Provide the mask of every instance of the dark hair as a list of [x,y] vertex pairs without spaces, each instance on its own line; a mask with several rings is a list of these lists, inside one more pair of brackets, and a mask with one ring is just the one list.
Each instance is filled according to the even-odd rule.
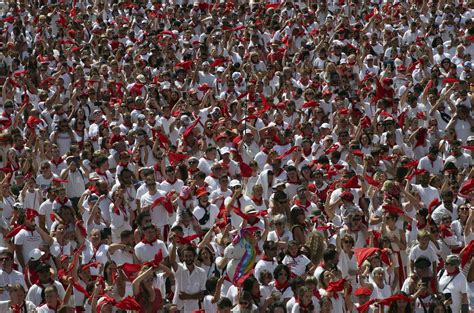
[[120,239],[123,240],[127,238],[132,235],[133,235],[133,231],[131,230],[125,230],[121,232],[120,235]]
[[233,306],[232,302],[229,298],[225,297],[221,297],[219,301],[217,303],[217,307],[220,309],[228,308],[232,308]]
[[428,313],[434,313],[436,308],[439,306],[442,306],[444,313],[447,313],[448,311],[444,304],[442,300],[437,298],[434,298],[431,302],[430,306],[428,310]]
[[275,281],[279,275],[282,271],[285,271],[289,280],[290,276],[291,276],[291,272],[287,265],[280,264],[274,269],[273,274]]
[[206,289],[206,290],[208,293],[209,294],[214,294],[217,285],[218,279],[218,278],[214,276],[209,278],[208,278],[205,285]]
[[329,248],[325,250],[323,254],[323,260],[326,264],[329,261],[331,261],[336,257],[337,253],[337,251],[336,250],[332,248]]
[[274,313],[278,307],[279,308],[282,309],[284,313],[287,313],[286,306],[284,303],[280,302],[276,302],[272,304],[268,307],[267,313]]
[[197,255],[196,250],[192,245],[188,244],[186,244],[182,249],[182,251],[183,255],[185,251],[187,251],[192,252],[195,257]]

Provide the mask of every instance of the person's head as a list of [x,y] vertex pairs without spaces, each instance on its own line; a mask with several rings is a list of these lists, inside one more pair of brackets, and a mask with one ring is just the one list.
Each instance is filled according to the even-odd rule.
[[361,287],[355,290],[355,296],[356,296],[358,300],[357,302],[360,304],[366,303],[369,300],[372,293],[372,290],[366,287]]
[[252,309],[253,299],[252,294],[248,291],[242,291],[240,294],[238,301],[238,304],[242,311],[250,311],[251,307]]
[[13,304],[21,304],[25,300],[26,292],[26,291],[22,285],[18,283],[12,285],[10,285],[8,289],[9,294],[10,296],[10,300],[11,300]]
[[38,278],[41,283],[45,283],[49,281],[51,276],[50,268],[49,264],[41,263],[39,263],[36,267],[36,271],[38,275]]
[[46,303],[49,307],[50,306],[56,307],[58,303],[59,297],[59,295],[56,286],[52,285],[50,285],[44,289],[44,299]]
[[188,244],[182,248],[182,252],[183,262],[189,267],[194,265],[194,262],[197,254],[195,249],[192,245]]
[[301,303],[305,306],[307,306],[311,304],[312,298],[312,292],[308,287],[304,286],[303,286],[299,288],[297,293],[298,295],[299,303]]
[[104,264],[103,276],[105,281],[110,281],[112,280],[112,276],[116,273],[117,269],[117,266],[115,262],[113,261],[107,261],[105,265]]
[[430,233],[425,230],[420,230],[417,235],[417,239],[419,243],[420,248],[424,250],[428,247],[430,239]]
[[12,269],[14,254],[9,251],[2,251],[4,252],[0,253],[0,266],[5,272],[5,270],[8,271]]
[[323,256],[323,260],[326,266],[330,268],[332,267],[336,267],[337,263],[338,265],[339,258],[337,250],[336,250],[332,248],[328,248],[324,251]]
[[150,224],[145,225],[143,228],[143,234],[146,240],[151,241],[156,239],[157,237],[157,231],[156,226],[150,223]]
[[258,281],[254,276],[250,276],[246,279],[245,279],[242,285],[242,290],[245,291],[250,292],[253,296],[257,296],[259,294],[260,290],[260,286]]
[[384,269],[381,267],[377,267],[372,270],[372,274],[373,280],[377,283],[382,283],[384,280]]
[[323,296],[320,300],[320,309],[321,307],[320,313],[332,313],[332,302],[331,298],[327,297],[328,296]]
[[229,298],[225,297],[221,297],[217,303],[217,312],[220,313],[230,313],[232,308],[233,308],[233,304],[231,300]]
[[458,271],[459,271],[460,259],[458,255],[452,254],[450,255],[448,255],[445,262],[445,269],[447,273],[452,273]]
[[279,263],[273,272],[273,276],[275,280],[280,281],[278,282],[283,283],[289,280],[291,274],[290,270],[286,265],[280,264]]
[[447,313],[449,312],[443,302],[442,299],[438,298],[433,298],[431,301],[428,311],[428,313]]
[[288,242],[288,247],[286,253],[288,255],[292,257],[294,257],[298,256],[298,243],[296,241],[292,240]]
[[267,240],[266,240],[263,245],[263,249],[266,256],[270,258],[272,258],[276,256],[277,252],[277,246],[275,241]]

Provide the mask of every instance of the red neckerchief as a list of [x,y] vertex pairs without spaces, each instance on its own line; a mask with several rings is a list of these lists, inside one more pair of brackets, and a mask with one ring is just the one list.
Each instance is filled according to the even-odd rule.
[[107,176],[107,173],[105,172],[101,172],[99,168],[97,168],[96,171],[97,174],[101,176]]
[[266,154],[268,155],[269,154],[269,150],[266,148],[262,148],[262,150],[261,151]]
[[69,199],[66,197],[64,197],[64,200],[62,200],[58,197],[56,197],[55,201],[63,206],[67,203]]
[[142,243],[151,245],[152,247],[155,242],[156,242],[156,238],[153,239],[149,241],[144,237],[143,237],[141,241]]
[[88,187],[88,190],[92,192],[90,193],[98,194],[98,191],[97,186],[94,186],[92,185]]
[[124,206],[125,205],[115,205],[114,204],[113,211],[116,215],[120,215],[120,212],[123,212],[124,217],[126,214],[126,210]]
[[299,307],[299,311],[302,313],[308,313],[313,311],[310,311],[310,306],[311,302],[307,305],[305,305],[301,302],[298,301]]
[[272,263],[276,262],[274,260],[274,258],[271,258],[266,255],[263,255],[261,259],[262,260],[268,262],[272,262]]
[[170,185],[174,185],[176,183],[177,179],[176,177],[174,181],[169,181],[171,180],[166,179],[166,183],[167,181]]
[[128,167],[128,162],[119,162],[118,165],[124,167],[124,168]]
[[308,152],[305,151],[305,149],[303,149],[303,155],[307,157],[311,155],[312,151],[310,148]]
[[284,283],[279,283],[278,279],[277,281],[276,279],[275,282],[274,287],[280,291],[281,291],[288,288],[289,287],[289,283],[287,279]]
[[93,254],[91,258],[91,262],[93,260],[96,260],[96,255],[101,245],[100,243],[96,249],[93,245]]
[[303,204],[299,199],[295,199],[295,200],[294,204],[299,207],[305,209],[303,210],[308,211],[308,207],[310,207],[311,203],[310,201],[306,200],[306,204]]
[[460,273],[460,272],[459,268],[455,268],[457,269],[451,273],[446,272],[447,276],[455,276]]
[[188,168],[188,172],[192,175],[193,175],[199,171],[199,169],[198,168],[194,169]]
[[63,162],[63,161],[62,157],[57,158],[55,161],[55,159],[51,159],[50,162],[56,166],[56,167]]
[[23,303],[19,305],[17,304],[11,304],[10,307],[13,312],[14,313],[21,313],[21,311],[24,305],[24,303]]
[[258,199],[254,196],[253,195],[252,200],[257,206],[261,206],[263,203],[263,199],[261,196],[260,199]]

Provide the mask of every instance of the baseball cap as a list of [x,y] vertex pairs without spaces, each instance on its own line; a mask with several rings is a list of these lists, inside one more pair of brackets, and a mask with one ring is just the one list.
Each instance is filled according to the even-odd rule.
[[231,187],[241,186],[241,184],[239,180],[233,179],[235,180],[231,180],[230,184],[229,182],[229,187],[230,187],[233,188]]
[[39,249],[37,248],[36,248],[31,251],[30,250],[29,256],[29,260],[34,261],[38,261],[45,253]]

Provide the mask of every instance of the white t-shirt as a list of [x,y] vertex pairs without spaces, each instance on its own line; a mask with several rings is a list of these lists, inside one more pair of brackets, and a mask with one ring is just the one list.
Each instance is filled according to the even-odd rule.
[[41,237],[37,231],[31,231],[23,229],[15,236],[14,240],[14,244],[17,245],[22,245],[22,252],[24,261],[27,262],[29,259],[29,253],[34,249],[39,248],[39,247],[42,242],[42,241]]
[[147,262],[153,259],[160,249],[164,258],[168,256],[169,255],[168,251],[164,242],[158,239],[151,245],[143,242],[139,242],[139,243],[135,245],[134,250],[135,250],[135,254],[140,262]]
[[466,278],[463,273],[459,273],[455,276],[449,276],[446,270],[445,270],[439,279],[439,289],[442,294],[451,293],[452,304],[450,306],[452,312],[460,312],[461,308],[462,300],[462,294],[467,294],[467,282]]

